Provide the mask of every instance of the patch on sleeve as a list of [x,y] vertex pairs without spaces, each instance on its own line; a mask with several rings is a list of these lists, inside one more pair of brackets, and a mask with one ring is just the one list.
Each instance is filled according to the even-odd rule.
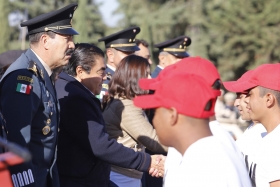
[[17,80],[21,80],[26,81],[32,83],[33,83],[33,79],[30,77],[19,75],[17,78]]
[[16,89],[16,91],[22,93],[26,94],[30,94],[30,92],[32,88],[32,87],[33,86],[29,85],[18,83]]
[[108,84],[102,84],[102,88],[109,90],[108,89]]

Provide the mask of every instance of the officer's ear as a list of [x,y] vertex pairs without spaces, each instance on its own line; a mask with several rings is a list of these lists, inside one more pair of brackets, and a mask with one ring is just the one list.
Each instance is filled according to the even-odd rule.
[[44,47],[46,50],[50,49],[51,47],[51,41],[52,43],[50,36],[49,36],[46,34],[42,34],[40,38],[40,42]]
[[158,59],[159,57],[159,64],[163,66],[165,66],[166,56],[167,55],[159,54]]
[[115,50],[113,48],[109,48],[106,50],[106,54],[109,62],[113,63],[114,61],[114,56],[115,54],[113,50]]

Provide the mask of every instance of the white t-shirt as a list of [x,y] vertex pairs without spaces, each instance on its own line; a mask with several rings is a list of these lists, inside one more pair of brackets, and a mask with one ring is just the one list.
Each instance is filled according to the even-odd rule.
[[260,141],[259,148],[253,158],[253,162],[250,168],[250,175],[252,179],[253,185],[255,183],[257,187],[268,187],[271,185],[268,183],[278,180],[280,180],[280,125],[278,125],[273,131],[268,134]]
[[267,132],[263,125],[259,123],[255,125],[251,125],[248,127],[240,138],[236,140],[236,143],[241,152],[243,153],[246,166],[248,170],[249,170],[252,163],[252,158],[255,154],[258,149],[260,145],[260,142],[262,139],[267,133]]
[[[182,171],[186,164],[181,165],[184,162],[189,164],[187,165],[193,164],[193,167],[198,168],[192,171],[197,172],[201,177],[201,172],[199,169],[207,171],[203,174],[211,176],[213,176],[207,172],[213,173],[218,172],[221,168],[214,164],[228,166],[228,168],[222,172],[230,174],[228,179],[226,178],[230,185],[227,186],[250,186],[250,182],[246,168],[244,163],[243,158],[241,153],[237,147],[233,139],[229,133],[219,126],[218,122],[214,121],[209,123],[210,128],[214,137],[203,139],[208,141],[200,141],[195,142],[192,146],[190,146],[184,155],[184,158],[175,148],[169,147],[167,157],[165,162],[164,187],[181,186],[187,186],[187,184],[191,186],[205,186],[219,186],[220,183],[225,187],[223,180],[216,181],[211,179],[212,183],[205,179],[209,178],[206,175],[204,181],[208,183],[204,183],[203,180],[199,182],[195,180],[185,178],[189,175],[193,175],[191,170]],[[191,183],[195,181],[196,185],[188,183],[187,180]],[[228,160],[224,163],[219,161],[222,160]],[[192,156],[190,155],[194,155],[193,158],[198,158],[192,160]],[[183,172],[184,176],[180,174]],[[221,177],[218,173],[217,176]],[[189,153],[189,149],[192,151]],[[227,162],[230,160],[232,162]],[[206,162],[211,162],[209,164]],[[188,171],[192,173],[189,174]]]

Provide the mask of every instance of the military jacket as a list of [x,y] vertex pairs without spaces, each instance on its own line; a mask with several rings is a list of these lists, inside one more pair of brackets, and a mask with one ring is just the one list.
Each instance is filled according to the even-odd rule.
[[156,78],[158,76],[162,69],[158,66],[156,66],[156,69],[152,72],[151,76],[152,78]]
[[6,71],[0,83],[0,106],[6,120],[8,133],[7,138],[8,140],[28,149],[32,155],[32,161],[9,168],[14,186],[54,187],[59,186],[58,175],[56,165],[56,148],[58,131],[59,117],[59,107],[54,86],[48,74],[39,60],[31,49],[29,49],[18,58]]
[[102,88],[102,89],[99,95],[97,96],[96,97],[100,99],[101,101],[104,95],[108,95],[109,83],[114,73],[114,70],[113,70],[107,66],[106,70],[105,71],[107,79],[103,81]]

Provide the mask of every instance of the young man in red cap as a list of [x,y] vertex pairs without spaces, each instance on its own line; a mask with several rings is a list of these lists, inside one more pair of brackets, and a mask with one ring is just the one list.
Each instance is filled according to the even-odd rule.
[[[167,146],[174,147],[182,156],[180,162],[175,171],[171,169],[170,174],[172,177],[172,183],[168,184],[165,183],[164,186],[211,186],[215,187],[224,186],[250,186],[249,177],[247,180],[241,179],[239,172],[244,173],[245,167],[240,169],[235,164],[235,152],[220,141],[220,139],[212,135],[209,125],[209,117],[214,116],[214,107],[216,99],[216,95],[209,86],[205,79],[197,75],[182,73],[177,73],[159,82],[154,95],[142,96],[135,98],[134,103],[137,106],[143,108],[156,108],[156,110],[153,122],[158,135],[161,142]],[[171,86],[175,89],[170,90]]]
[[[198,75],[204,77],[207,82],[208,86],[216,96],[220,96],[220,89],[221,83],[219,74],[215,66],[209,61],[205,59],[198,57],[190,57],[182,60],[177,63],[166,68],[162,71],[156,79],[143,79],[139,81],[141,88],[145,89],[156,90],[158,86],[163,79],[171,77],[175,74],[182,73],[189,73]],[[210,117],[210,123],[209,123],[212,134],[221,140],[227,147],[235,152],[236,163],[240,168],[245,168],[242,158],[242,156],[231,136],[225,130],[221,128],[216,120],[214,115]],[[176,167],[179,163],[180,159],[182,156],[175,148],[169,147],[168,154],[165,163],[165,173],[164,177],[165,185],[171,185],[173,181],[169,174],[172,169],[176,173]],[[247,171],[243,169],[243,173],[246,175]]]
[[[245,161],[246,166],[249,172],[250,167],[252,163],[252,158],[258,148],[260,144],[259,143],[266,134],[266,130],[263,125],[257,122],[258,121],[253,121],[252,124],[248,127],[240,138],[236,140],[236,143],[241,152],[243,153]],[[239,84],[245,81],[250,77],[254,70],[250,70],[245,73],[236,81],[232,81],[224,82],[224,87],[228,90],[232,92],[236,92],[237,96],[236,100],[235,98],[234,106],[238,108],[241,118],[246,121],[251,121],[251,120],[247,107],[246,109],[247,104],[245,103],[245,99],[248,93],[247,90],[239,91],[236,90],[235,87],[236,84]]]
[[250,168],[250,175],[253,182],[253,186],[262,187],[275,187],[280,186],[280,146],[279,148],[280,140],[280,72],[280,63],[276,64],[264,64],[255,69],[251,76],[245,81],[235,85],[237,92],[244,90],[249,90],[245,100],[250,117],[253,121],[257,121],[261,123],[267,129],[267,134],[260,142],[259,148],[254,157],[253,162]]

